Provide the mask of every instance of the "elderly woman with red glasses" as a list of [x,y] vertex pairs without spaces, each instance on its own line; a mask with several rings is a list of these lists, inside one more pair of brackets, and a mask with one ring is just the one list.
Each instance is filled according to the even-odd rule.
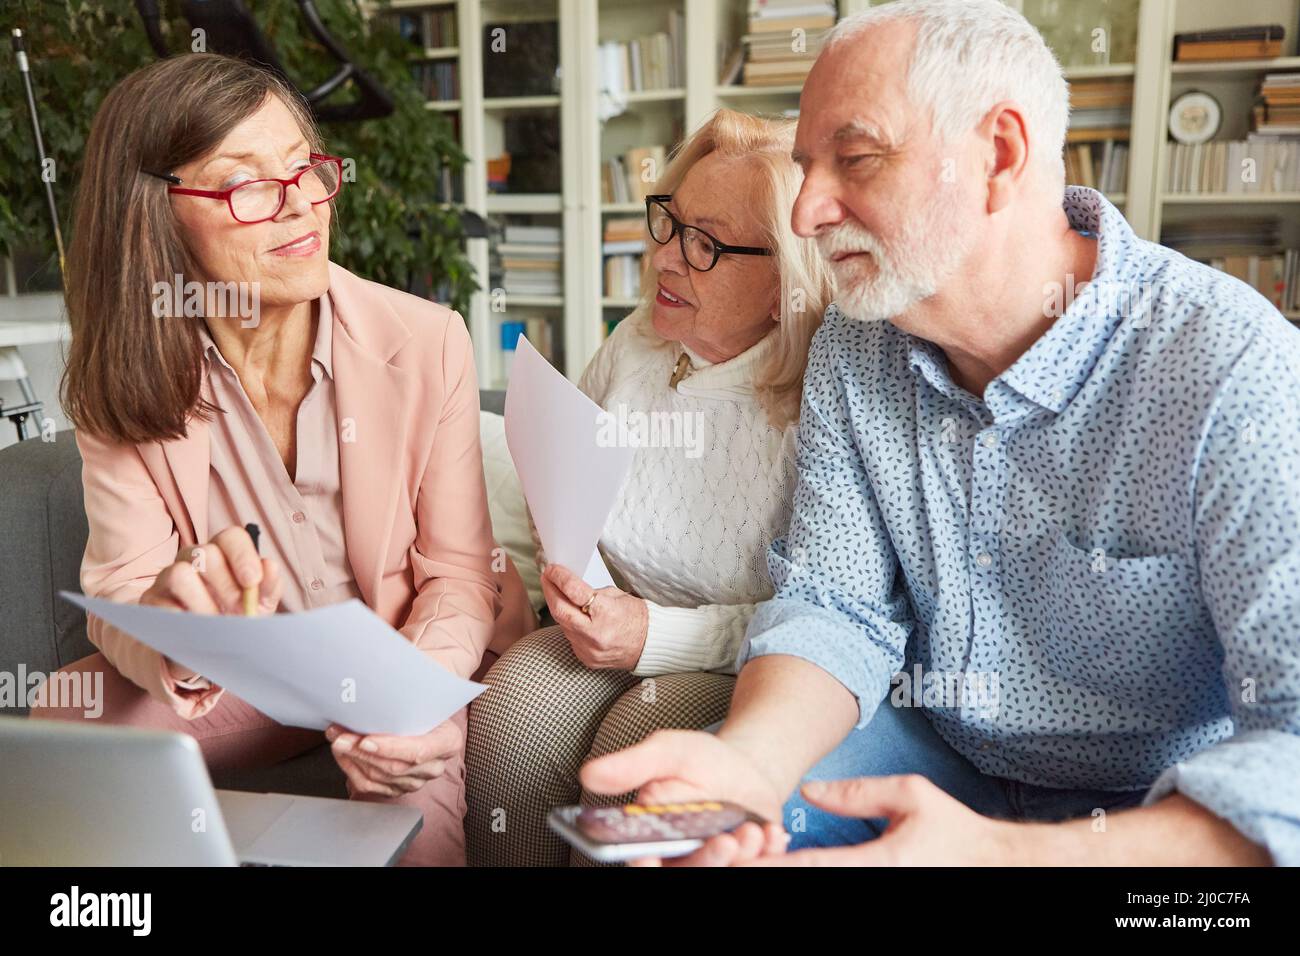
[[516,643],[483,678],[490,688],[472,705],[468,742],[470,863],[561,864],[570,859],[566,845],[546,828],[547,813],[558,804],[601,800],[580,790],[576,770],[586,758],[626,747],[660,727],[703,728],[724,718],[733,688],[736,658],[755,605],[773,595],[765,557],[769,543],[787,531],[794,484],[794,436],[809,343],[833,294],[831,273],[812,240],[795,237],[789,222],[803,176],[791,157],[795,124],[719,110],[675,151],[646,202],[649,256],[641,287],[641,304],[617,326],[588,365],[579,385],[636,448],[632,468],[601,534],[600,550],[619,587],[592,589],[577,569],[548,565],[541,581],[555,625]]
[[[521,581],[493,541],[480,456],[478,393],[469,339],[461,316],[433,303],[362,279],[328,261],[333,199],[342,185],[342,161],[322,153],[318,133],[299,96],[273,75],[245,62],[208,53],[161,60],[128,76],[106,97],[89,136],[69,258],[67,304],[73,334],[62,396],[81,450],[89,536],[81,572],[85,594],[206,614],[239,614],[246,588],[257,595],[256,612],[304,611],[357,597],[440,665],[466,678],[479,669],[487,647],[529,629],[532,617]],[[192,733],[212,768],[276,763],[328,741],[353,797],[417,806],[425,822],[402,862],[452,865],[464,862],[464,710],[422,737],[358,735],[341,726],[320,732],[282,726],[224,689],[92,616],[87,635],[100,652],[69,669],[104,674],[104,720]],[[81,710],[36,707],[33,716],[73,719]],[[261,528],[260,555],[244,523]]]

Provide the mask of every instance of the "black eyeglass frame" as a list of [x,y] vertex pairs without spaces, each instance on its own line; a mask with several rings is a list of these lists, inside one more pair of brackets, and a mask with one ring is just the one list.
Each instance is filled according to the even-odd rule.
[[[659,245],[665,245],[672,241],[673,237],[677,235],[684,260],[689,267],[697,271],[706,272],[714,268],[722,254],[770,256],[774,254],[772,250],[759,247],[731,245],[723,242],[700,227],[682,223],[664,204],[672,199],[672,194],[656,194],[645,196],[647,228],[651,238]],[[713,244],[713,257],[711,263],[705,268],[700,268],[691,262],[686,250],[684,232],[689,227],[708,239]],[[669,219],[673,227],[672,231],[666,239],[661,241],[655,237],[651,219],[653,206],[658,206]]]

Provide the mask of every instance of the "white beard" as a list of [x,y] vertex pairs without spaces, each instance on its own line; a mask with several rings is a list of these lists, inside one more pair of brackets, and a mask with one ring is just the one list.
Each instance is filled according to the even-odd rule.
[[[836,304],[847,316],[865,321],[887,320],[903,314],[934,294],[957,270],[973,246],[973,238],[954,227],[952,210],[942,200],[930,200],[918,216],[907,220],[899,234],[886,244],[853,220],[848,220],[820,234],[817,239],[820,252],[832,265],[837,287]],[[868,252],[869,260],[851,259],[835,265],[832,257],[842,252]]]

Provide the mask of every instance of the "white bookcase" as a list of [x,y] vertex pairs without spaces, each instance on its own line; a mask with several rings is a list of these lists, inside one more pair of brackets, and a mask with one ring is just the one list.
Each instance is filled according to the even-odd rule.
[[[1166,38],[1163,62],[1148,93],[1166,118],[1155,148],[1152,199],[1146,234],[1158,238],[1164,224],[1222,216],[1276,216],[1282,223],[1281,239],[1287,248],[1300,248],[1300,193],[1222,194],[1179,194],[1168,192],[1166,180],[1169,140],[1164,130],[1173,99],[1191,89],[1208,92],[1223,105],[1224,120],[1215,140],[1237,140],[1246,137],[1249,114],[1261,76],[1270,72],[1300,71],[1297,36],[1300,26],[1300,0],[1234,0],[1230,4],[1219,0],[1158,0],[1154,29]],[[1287,29],[1281,58],[1215,63],[1170,63],[1173,34],[1189,31],[1266,23],[1279,23]],[[1289,319],[1300,322],[1300,313],[1288,313]]]
[[[604,338],[606,323],[628,313],[636,301],[604,296],[601,247],[604,222],[610,217],[639,215],[641,203],[601,204],[601,161],[636,146],[673,143],[675,130],[691,131],[719,107],[776,115],[798,109],[799,86],[756,88],[718,85],[725,52],[745,31],[747,0],[393,0],[390,11],[456,8],[459,45],[425,53],[458,60],[460,95],[455,101],[429,104],[431,110],[459,112],[462,147],[468,156],[463,193],[466,207],[491,219],[508,215],[561,226],[563,239],[563,294],[547,297],[504,295],[488,285],[489,242],[469,239],[467,252],[483,289],[473,297],[467,318],[475,344],[480,381],[486,386],[502,387],[501,324],[526,314],[550,316],[559,365],[575,380]],[[1300,68],[1295,35],[1300,25],[1300,0],[1111,0],[1110,9],[1126,7],[1138,24],[1130,56],[1074,56],[1066,65],[1067,79],[1132,76],[1134,89],[1127,190],[1110,198],[1123,209],[1139,235],[1158,240],[1163,222],[1239,209],[1273,209],[1288,222],[1283,234],[1290,245],[1300,245],[1300,196],[1168,196],[1164,190],[1168,114],[1172,97],[1189,88],[1207,88],[1221,100],[1229,117],[1220,138],[1243,135],[1246,111],[1263,72]],[[598,119],[599,72],[598,45],[605,40],[623,41],[663,29],[670,9],[683,16],[685,57],[684,86],[630,95],[626,111],[602,124]],[[538,19],[556,21],[559,35],[558,90],[545,95],[484,99],[484,71],[493,67],[482,46],[484,25],[508,25]],[[559,192],[523,195],[489,194],[486,160],[502,153],[504,118],[530,111],[552,116],[559,127],[561,178]],[[1173,38],[1176,32],[1255,23],[1281,23],[1287,28],[1286,56],[1266,62],[1196,65],[1171,63]],[[1052,37],[1057,24],[1040,22],[1051,0],[1008,0]],[[871,5],[870,0],[838,0],[839,14],[845,16]],[[1074,9],[1075,0],[1060,0],[1060,5]],[[1077,0],[1102,8],[1101,0]]]

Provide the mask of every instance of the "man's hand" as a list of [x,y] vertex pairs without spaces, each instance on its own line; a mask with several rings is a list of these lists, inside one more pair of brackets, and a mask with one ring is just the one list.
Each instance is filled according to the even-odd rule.
[[[584,787],[593,793],[618,794],[637,789],[640,803],[658,804],[703,800],[728,800],[750,809],[771,822],[761,827],[753,823],[744,824],[732,835],[719,836],[724,856],[732,853],[728,841],[745,840],[745,857],[751,859],[763,853],[781,853],[788,840],[779,823],[784,796],[745,752],[711,734],[698,731],[660,730],[633,747],[595,759],[582,767],[579,777]],[[689,857],[666,861],[670,865],[711,865],[718,849],[711,841]],[[639,860],[642,865],[656,865],[658,860]]]
[[887,829],[878,839],[850,847],[808,849],[776,857],[755,854],[752,847],[736,847],[726,863],[792,866],[987,866],[1023,865],[1030,861],[1022,853],[1033,825],[999,821],[976,813],[919,774],[810,782],[801,789],[806,800],[837,815],[862,819],[888,818]]
[[358,735],[334,723],[324,732],[336,761],[345,774],[350,792],[395,797],[416,791],[445,772],[447,760],[460,751],[463,745],[463,736],[460,726],[448,720],[425,735],[408,737],[376,734]]
[[[645,644],[648,630],[648,611],[645,601],[613,587],[595,590],[569,569],[557,564],[548,564],[541,578],[542,590],[555,621],[562,627],[575,655],[583,664],[594,669],[630,669],[636,666]],[[587,614],[581,610],[594,595]]]
[[810,849],[784,854],[784,847],[764,838],[755,824],[745,824],[730,833],[711,838],[694,854],[665,862],[670,865],[725,866],[781,866],[1019,865],[1028,862],[1017,851],[1030,826],[994,820],[976,813],[919,775],[905,775],[810,782],[801,789],[806,800],[837,815],[862,819],[888,817],[888,826],[881,838],[854,846]]

